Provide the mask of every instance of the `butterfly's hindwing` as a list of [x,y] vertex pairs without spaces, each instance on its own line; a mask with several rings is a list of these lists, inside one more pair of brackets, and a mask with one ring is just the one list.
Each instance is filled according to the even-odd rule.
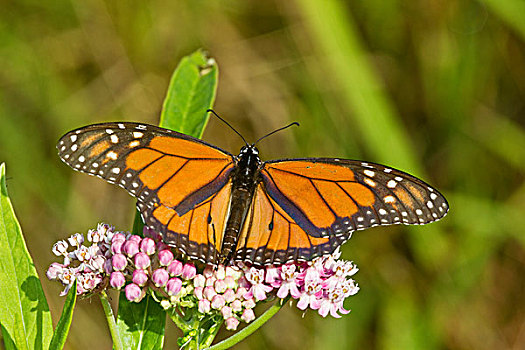
[[170,245],[176,247],[178,251],[192,258],[197,259],[209,264],[217,264],[219,260],[224,231],[230,203],[231,186],[231,182],[229,182],[210,197],[198,204],[193,208],[181,216],[174,209],[161,205],[154,207],[149,207],[138,201],[137,206],[141,214],[145,224],[161,234],[165,243]]

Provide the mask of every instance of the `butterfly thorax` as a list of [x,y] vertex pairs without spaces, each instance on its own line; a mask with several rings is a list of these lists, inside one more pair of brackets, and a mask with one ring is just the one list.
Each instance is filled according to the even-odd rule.
[[255,190],[260,180],[260,168],[262,163],[259,157],[257,148],[253,146],[244,146],[240,152],[236,159],[236,166],[231,176],[232,180],[231,200],[229,213],[221,247],[220,256],[219,260],[222,264],[226,264],[232,260],[238,242],[238,238],[243,227],[253,199]]

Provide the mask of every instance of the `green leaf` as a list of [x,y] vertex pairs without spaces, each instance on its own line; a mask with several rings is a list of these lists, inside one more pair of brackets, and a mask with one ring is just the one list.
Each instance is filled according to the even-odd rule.
[[15,216],[13,208],[8,196],[5,178],[5,164],[1,163],[0,168],[0,321],[4,338],[18,349],[47,349],[53,333],[52,322],[47,302],[35,268],[25,243],[20,226]]
[[218,68],[213,58],[209,58],[201,49],[194,53],[183,58],[173,74],[169,85],[167,94],[164,102],[159,125],[162,127],[167,128],[196,137],[201,137],[208,120],[208,114],[206,111],[213,106],[216,92],[218,72]]
[[128,301],[125,297],[123,291],[120,295],[118,310],[119,310],[117,323],[122,342],[127,349],[161,349],[163,345],[166,314],[162,307],[148,294],[140,303],[133,303]]
[[77,281],[75,281],[72,287],[69,291],[66,299],[64,304],[63,311],[51,340],[50,349],[63,349],[70,327],[72,320],[74,308],[76,303],[77,293]]

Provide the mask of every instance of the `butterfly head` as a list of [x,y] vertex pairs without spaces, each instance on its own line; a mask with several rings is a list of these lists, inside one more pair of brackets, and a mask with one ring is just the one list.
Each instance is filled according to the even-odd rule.
[[238,157],[237,155],[238,167],[246,169],[251,169],[255,170],[260,166],[262,162],[259,156],[259,151],[255,145],[251,145],[247,144],[247,145],[243,146],[240,151]]

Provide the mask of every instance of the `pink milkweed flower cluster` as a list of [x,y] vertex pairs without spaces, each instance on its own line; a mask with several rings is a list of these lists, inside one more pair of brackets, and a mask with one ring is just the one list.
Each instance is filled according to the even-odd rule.
[[218,315],[223,318],[227,329],[236,330],[241,321],[247,323],[255,319],[254,308],[258,302],[275,297],[283,299],[289,296],[297,301],[296,306],[302,310],[313,309],[324,317],[328,315],[338,318],[350,311],[343,307],[344,300],[360,290],[352,277],[358,270],[352,262],[341,260],[339,249],[330,255],[317,258],[310,262],[297,262],[275,267],[271,266],[261,268],[238,262],[228,266],[205,266],[200,273],[192,262],[186,262],[164,243],[157,233],[146,227],[143,232],[144,237],[114,230],[111,225],[99,224],[96,230],[88,230],[86,246],[83,234],[76,233],[66,240],[56,242],[52,250],[55,255],[63,257],[63,263],[53,262],[47,272],[48,279],[61,281],[66,286],[61,295],[66,294],[76,279],[78,295],[87,295],[104,288],[123,289],[128,300],[139,303],[148,292],[166,309],[179,306],[204,315]]

